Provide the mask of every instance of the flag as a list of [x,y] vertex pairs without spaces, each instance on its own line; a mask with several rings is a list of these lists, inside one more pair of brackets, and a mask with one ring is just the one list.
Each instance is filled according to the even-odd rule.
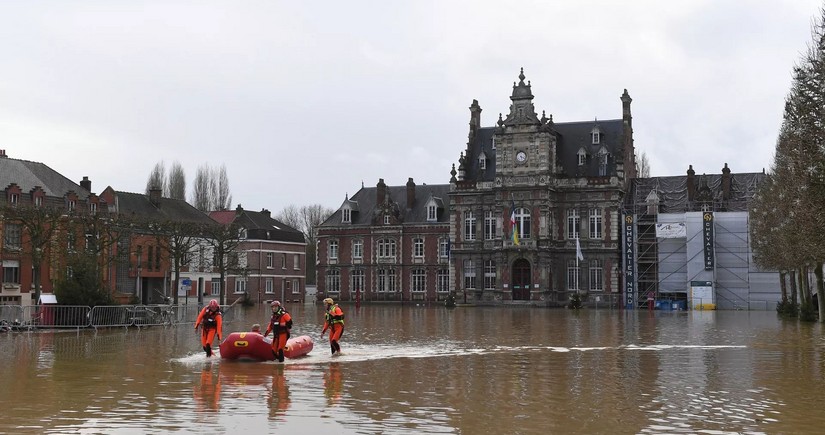
[[576,252],[577,260],[579,261],[583,261],[584,259],[581,249],[581,248],[578,236],[576,239]]
[[518,231],[515,213],[516,211],[514,200],[511,200],[511,211],[510,218],[511,228],[512,234],[511,234],[513,245],[519,245]]

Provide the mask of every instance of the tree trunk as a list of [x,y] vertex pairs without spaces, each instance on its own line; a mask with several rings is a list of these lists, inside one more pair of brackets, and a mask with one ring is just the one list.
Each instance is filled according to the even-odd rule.
[[33,260],[34,267],[33,272],[33,282],[35,290],[35,304],[40,305],[41,287],[41,283],[42,259],[38,258]]
[[783,301],[788,301],[787,282],[786,284],[787,273],[781,272],[780,273],[780,280],[781,300]]
[[802,294],[802,299],[804,304],[811,304],[811,294],[810,287],[809,270],[807,265],[802,268],[800,275],[800,290]]
[[797,282],[796,278],[797,272],[796,270],[791,270],[790,273],[791,296],[791,301],[794,305],[798,304],[797,291]]
[[815,263],[815,268],[814,272],[816,277],[817,295],[819,318],[819,323],[825,323],[825,284],[823,281],[823,263]]
[[174,295],[173,300],[174,305],[177,306],[179,302],[178,289],[179,285],[180,266],[180,262],[178,258],[175,258],[174,263],[174,283],[171,289]]

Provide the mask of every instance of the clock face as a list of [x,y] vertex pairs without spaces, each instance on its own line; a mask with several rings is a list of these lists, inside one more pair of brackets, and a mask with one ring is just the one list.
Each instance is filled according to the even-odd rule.
[[527,159],[526,153],[522,151],[519,151],[516,155],[516,160],[520,163],[524,163]]

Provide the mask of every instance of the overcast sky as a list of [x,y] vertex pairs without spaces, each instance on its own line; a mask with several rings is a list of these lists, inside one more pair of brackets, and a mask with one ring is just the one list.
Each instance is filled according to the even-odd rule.
[[822,0],[487,1],[144,1],[0,1],[0,146],[10,157],[42,162],[75,181],[89,175],[97,194],[110,184],[117,190],[141,192],[156,161],[183,163],[189,190],[198,165],[226,166],[235,205],[278,212],[288,205],[320,204],[335,209],[364,184],[373,187],[381,177],[390,185],[403,185],[410,176],[419,184],[448,184],[450,169],[466,146],[470,103],[476,98],[482,108],[482,125],[493,126],[500,112],[507,114],[512,88],[522,66],[532,86],[537,113],[544,109],[557,122],[620,118],[622,89],[631,94],[636,150],[648,154],[653,176],[682,175],[692,163],[697,173],[719,173],[726,162],[734,172],[756,172],[770,166],[792,68],[809,42],[811,20],[818,15]]

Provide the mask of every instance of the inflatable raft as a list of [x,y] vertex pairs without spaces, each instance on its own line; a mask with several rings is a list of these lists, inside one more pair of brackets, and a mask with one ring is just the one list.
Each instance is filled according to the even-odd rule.
[[[233,332],[227,336],[219,346],[221,359],[233,360],[266,361],[275,360],[271,346],[272,340],[258,333],[252,332]],[[305,355],[311,351],[313,347],[312,339],[308,336],[300,336],[288,339],[284,352],[285,358],[297,358]]]

